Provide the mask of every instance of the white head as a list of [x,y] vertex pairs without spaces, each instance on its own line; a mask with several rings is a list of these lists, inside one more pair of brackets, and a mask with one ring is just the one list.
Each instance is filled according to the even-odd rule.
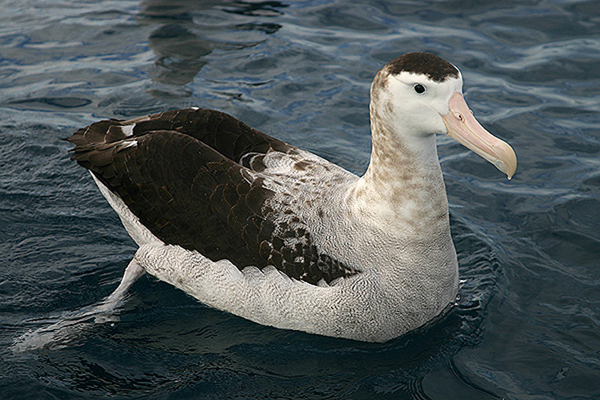
[[386,65],[376,76],[371,89],[371,108],[372,120],[377,120],[389,127],[394,134],[404,136],[399,140],[405,143],[439,134],[446,134],[483,157],[511,178],[516,169],[516,157],[511,147],[506,143],[494,137],[479,124],[468,107],[462,95],[462,75],[456,67],[437,56],[426,53],[408,53],[397,58]]

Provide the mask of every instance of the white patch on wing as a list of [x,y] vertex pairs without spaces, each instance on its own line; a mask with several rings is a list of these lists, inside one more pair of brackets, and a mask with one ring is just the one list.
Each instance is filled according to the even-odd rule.
[[138,141],[137,140],[133,140],[129,142],[122,147],[121,150],[124,149],[130,148],[132,147],[136,147],[138,145]]
[[132,136],[133,134],[133,130],[136,125],[134,122],[133,124],[129,125],[122,126],[121,129],[124,135],[125,134],[127,136]]

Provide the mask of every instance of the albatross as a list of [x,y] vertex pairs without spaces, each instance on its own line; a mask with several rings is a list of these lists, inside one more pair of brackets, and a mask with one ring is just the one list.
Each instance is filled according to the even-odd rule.
[[517,167],[515,152],[507,143],[491,135],[477,122],[462,96],[462,75],[458,68],[434,54],[409,52],[391,61],[376,74],[370,90],[370,110],[372,145],[370,164],[362,178],[314,154],[267,135],[222,112],[200,108],[189,108],[126,120],[109,119],[76,131],[68,140],[75,145],[71,158],[89,171],[101,191],[139,247],[127,268],[117,292],[121,293],[146,272],[177,287],[208,306],[269,326],[361,341],[384,342],[423,326],[456,302],[459,279],[457,258],[450,231],[448,201],[436,147],[436,134],[447,135],[483,157],[511,178]]

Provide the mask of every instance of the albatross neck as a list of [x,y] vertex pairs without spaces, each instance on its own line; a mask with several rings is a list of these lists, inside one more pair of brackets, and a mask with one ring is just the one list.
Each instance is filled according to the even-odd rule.
[[431,235],[431,230],[442,231],[449,229],[447,196],[438,158],[434,134],[416,136],[409,133],[406,124],[391,123],[389,115],[381,116],[372,103],[371,112],[372,150],[370,163],[366,173],[356,183],[351,193],[355,204],[363,213],[368,212],[372,217],[400,233],[405,232],[407,236],[416,238],[422,235]]

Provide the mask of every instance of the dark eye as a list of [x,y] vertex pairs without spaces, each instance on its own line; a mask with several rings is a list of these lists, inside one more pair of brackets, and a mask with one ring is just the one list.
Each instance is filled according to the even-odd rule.
[[415,92],[419,94],[421,94],[425,92],[426,90],[425,86],[424,86],[421,84],[415,84],[414,87]]

